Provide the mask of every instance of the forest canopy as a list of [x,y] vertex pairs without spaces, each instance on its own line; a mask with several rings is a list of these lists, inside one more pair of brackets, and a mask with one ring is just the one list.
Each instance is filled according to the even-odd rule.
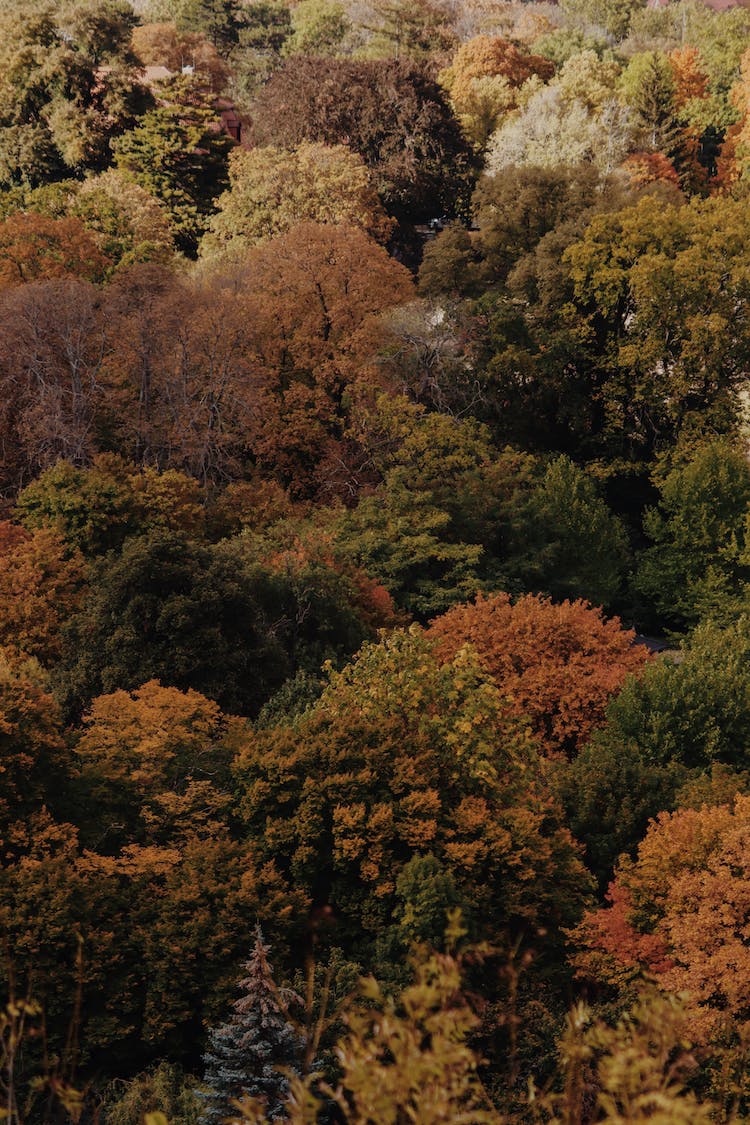
[[746,1048],[750,1031],[750,233],[750,7],[702,0],[4,0],[0,17],[0,1116],[7,1125],[637,1125],[732,1125],[750,1119]]

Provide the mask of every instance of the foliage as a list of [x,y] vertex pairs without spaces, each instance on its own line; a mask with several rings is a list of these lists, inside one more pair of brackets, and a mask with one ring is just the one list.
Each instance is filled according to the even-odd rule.
[[371,963],[373,941],[388,927],[405,928],[401,941],[413,929],[403,909],[405,882],[398,896],[396,881],[411,859],[429,852],[454,887],[449,902],[459,899],[471,930],[489,937],[509,929],[524,934],[532,948],[553,942],[562,919],[577,915],[586,881],[572,840],[557,822],[524,728],[502,716],[502,699],[474,658],[462,651],[453,661],[439,664],[422,634],[413,630],[363,648],[355,662],[340,673],[331,673],[319,701],[290,722],[252,733],[235,765],[248,832],[259,842],[263,858],[286,884],[307,890],[318,911],[327,911],[332,941],[346,952],[362,953],[365,964]]
[[[408,272],[358,227],[304,222],[252,249],[227,276],[227,282],[242,288],[235,301],[241,377],[238,395],[247,390],[247,352],[252,348],[254,376],[241,438],[251,446],[255,458],[299,495],[311,494],[317,488],[337,493],[331,477],[347,456],[342,434],[350,401],[350,386],[360,374],[359,340],[370,318],[410,296],[413,291]],[[365,351],[370,345],[366,336],[361,344]]]
[[242,994],[233,1004],[229,1020],[210,1032],[207,1051],[204,1056],[206,1092],[200,1093],[205,1105],[200,1120],[207,1123],[224,1121],[241,1098],[254,1098],[262,1102],[266,1119],[272,1121],[283,1117],[290,1076],[300,1064],[302,1045],[289,1019],[287,1007],[296,998],[280,991],[275,984],[268,958],[269,949],[258,925],[252,953],[243,967],[245,975],[238,983]]
[[62,627],[79,605],[85,582],[85,569],[83,559],[77,551],[68,550],[57,533],[47,528],[29,532],[15,524],[5,521],[0,524],[0,644],[36,658],[47,666],[60,655]]
[[304,144],[291,152],[269,146],[250,150],[238,149],[231,155],[229,166],[230,189],[217,200],[217,210],[201,243],[201,257],[238,256],[254,244],[283,233],[304,220],[320,223],[341,223],[361,228],[380,241],[386,241],[392,228],[370,184],[367,170],[361,158],[343,146]]
[[23,0],[8,0],[0,18],[0,184],[33,187],[47,181],[82,175],[87,170],[103,170],[111,161],[111,147],[115,139],[133,126],[138,115],[148,108],[149,96],[138,80],[135,59],[130,50],[130,34],[136,20],[130,5],[120,0],[36,3],[30,6]]
[[609,174],[617,167],[627,153],[630,144],[627,111],[612,97],[594,112],[558,83],[552,83],[534,92],[523,108],[500,125],[488,142],[486,170],[492,176],[502,175],[507,168],[519,165],[546,168],[553,168],[561,164],[592,163],[604,174]]
[[[0,13],[0,986],[0,1113],[13,1125],[90,1121],[192,1125],[202,1116],[242,1121],[523,1123],[730,1122],[750,1110],[746,820],[750,817],[748,561],[748,176],[750,144],[750,11],[711,0],[561,0],[560,5],[506,0],[6,0]],[[274,941],[277,989],[259,936],[248,994],[230,1009],[233,989],[258,924]],[[358,1003],[345,999],[355,975],[376,970]],[[288,982],[306,996],[296,1023],[286,1006]],[[204,1053],[215,1098],[197,1096]],[[648,658],[673,637],[681,648]]]
[[449,533],[450,515],[435,503],[430,493],[407,490],[396,483],[360,500],[355,510],[343,510],[338,518],[335,533],[343,553],[383,584],[399,607],[422,618],[428,617],[476,591],[480,582],[478,571],[482,550],[480,545],[452,542]]
[[389,997],[372,977],[362,983],[363,1001],[346,1016],[348,1031],[336,1048],[341,1076],[333,1097],[351,1125],[359,1125],[372,1120],[390,1120],[404,1114],[417,1125],[468,1120],[483,1125],[498,1121],[479,1077],[476,1057],[468,1042],[478,1022],[461,992],[460,962],[448,955],[435,955],[415,965],[414,980],[397,998]]
[[0,223],[0,289],[6,289],[34,281],[71,275],[94,281],[101,279],[108,264],[108,259],[99,249],[94,239],[77,218],[48,219],[40,215],[17,214]]
[[705,624],[695,631],[679,655],[679,663],[668,655],[647,665],[639,677],[626,680],[621,692],[608,705],[605,727],[595,732],[591,741],[559,779],[560,793],[576,838],[587,845],[589,863],[601,879],[606,881],[620,852],[634,852],[652,817],[683,802],[682,783],[691,775],[693,787],[706,784],[710,769],[727,769],[730,784],[737,784],[749,761],[746,736],[748,696],[746,664],[747,623],[743,618],[728,630]]
[[63,658],[55,673],[58,690],[67,707],[78,713],[95,695],[120,689],[132,690],[151,678],[184,690],[195,689],[218,701],[227,710],[253,714],[283,681],[289,669],[287,656],[271,628],[282,583],[257,567],[237,571],[236,562],[188,540],[181,534],[155,531],[149,536],[129,538],[120,555],[105,555],[91,570],[89,591],[78,614],[71,620]]
[[583,1120],[610,1125],[648,1121],[665,1125],[705,1125],[714,1120],[719,1107],[708,1102],[700,1102],[688,1085],[698,1066],[688,1028],[688,1018],[680,999],[646,989],[614,1027],[595,1017],[584,1004],[576,1005],[569,1014],[566,1029],[560,1045],[564,1089],[560,1095],[551,1098],[554,1125]]
[[450,66],[440,73],[439,79],[448,91],[456,113],[467,135],[481,149],[503,117],[516,106],[516,90],[535,75],[545,80],[553,76],[553,64],[541,57],[523,53],[510,41],[498,37],[477,36],[460,46]]
[[212,97],[203,90],[198,81],[180,77],[161,84],[160,103],[141,118],[137,127],[121,137],[114,146],[117,167],[162,203],[169,217],[176,245],[185,252],[194,254],[217,197],[227,186],[227,159],[234,142],[220,130],[214,128],[216,117]]
[[29,530],[48,528],[61,536],[70,548],[80,550],[85,556],[96,556],[121,547],[127,537],[157,529],[177,531],[199,536],[203,519],[203,496],[195,481],[173,470],[162,473],[147,468],[140,474],[117,456],[102,454],[94,458],[90,468],[81,469],[61,460],[19,494],[17,508],[19,519]]
[[678,630],[689,628],[703,618],[731,621],[745,601],[748,577],[745,541],[748,507],[750,500],[750,470],[745,453],[728,441],[713,441],[699,446],[687,460],[679,461],[659,479],[660,504],[646,513],[644,527],[652,543],[640,556],[637,580],[639,588],[655,605],[662,620]]
[[318,55],[335,54],[342,45],[351,31],[351,22],[344,5],[332,0],[300,0],[291,11],[292,33],[284,44],[283,53],[288,55],[297,54]]
[[597,605],[612,606],[621,590],[629,552],[626,532],[622,524],[611,512],[599,494],[594,481],[566,457],[562,456],[550,462],[537,486],[531,491],[525,508],[518,513],[516,527],[510,537],[508,568],[526,590],[545,592],[556,600],[583,598]]
[[226,54],[238,41],[243,22],[241,7],[237,0],[168,0],[168,10],[180,30],[204,34],[218,51]]
[[570,15],[575,22],[584,26],[597,28],[606,32],[617,40],[625,39],[634,13],[645,6],[644,0],[563,0],[563,10]]
[[156,843],[171,824],[163,794],[173,794],[172,831],[179,831],[179,821],[221,810],[229,780],[229,768],[237,736],[237,725],[223,716],[218,706],[194,691],[182,692],[150,681],[131,693],[122,690],[96,698],[87,712],[74,747],[78,788],[84,808],[96,809],[96,823],[89,826],[86,814],[81,819],[100,850],[111,852],[134,841]]
[[606,619],[601,612],[581,601],[557,603],[529,594],[513,604],[506,593],[488,597],[479,595],[474,604],[457,606],[431,623],[429,635],[437,641],[439,653],[448,660],[468,644],[473,647],[496,685],[510,714],[529,717],[533,728],[548,753],[574,755],[604,720],[606,704],[630,674],[639,674],[647,660],[645,649],[633,645],[633,633],[622,629],[618,618]]
[[610,906],[587,915],[578,934],[583,947],[578,959],[579,970],[611,983],[625,972],[651,971],[662,989],[688,993],[687,1025],[696,1041],[709,1044],[725,1022],[742,1032],[747,1022],[748,977],[745,944],[741,933],[747,866],[747,820],[750,813],[750,797],[738,795],[726,804],[660,814],[652,823],[633,862],[622,862],[609,894]]
[[213,91],[219,94],[228,81],[230,70],[213,45],[203,33],[180,30],[171,22],[144,23],[134,29],[132,37],[133,48],[140,61],[147,66],[161,66],[178,73],[186,63],[193,67],[200,78],[209,82]]
[[420,221],[445,212],[454,213],[470,185],[474,157],[448,105],[445,93],[419,66],[395,59],[363,61],[294,57],[270,79],[253,103],[253,132],[256,143],[295,148],[305,142],[339,145],[347,143],[360,155],[371,172],[373,183],[387,211],[397,218]]
[[103,1115],[108,1125],[129,1125],[135,1119],[149,1119],[150,1115],[162,1113],[171,1125],[197,1125],[200,1108],[200,1104],[196,1095],[196,1080],[184,1074],[178,1066],[162,1061],[154,1068],[130,1079],[117,1081],[104,1091]]

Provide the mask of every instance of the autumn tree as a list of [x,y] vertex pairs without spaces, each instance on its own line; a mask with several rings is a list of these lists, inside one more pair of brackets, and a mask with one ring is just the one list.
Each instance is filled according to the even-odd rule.
[[[750,976],[742,927],[746,909],[747,866],[747,826],[750,815],[750,797],[739,795],[725,804],[660,814],[652,823],[634,861],[622,861],[609,894],[610,905],[587,915],[576,934],[582,946],[578,959],[579,972],[611,984],[649,972],[664,991],[687,994],[687,1026],[695,1041],[716,1050],[722,1040],[731,1043],[731,1035],[742,1036],[747,1026]],[[726,1054],[726,1065],[738,1065],[730,1047]]]
[[76,217],[49,219],[40,215],[18,213],[0,223],[0,289],[10,289],[30,282],[72,276],[91,281],[101,280],[109,262],[92,235]]
[[668,57],[671,68],[675,86],[674,98],[676,107],[680,109],[693,99],[704,99],[708,93],[708,77],[703,67],[700,51],[695,46],[686,46],[670,52]]
[[[185,821],[224,812],[235,729],[216,704],[194,691],[181,692],[152,680],[132,692],[120,691],[97,697],[88,709],[75,742],[76,781],[83,814],[81,827],[86,841],[95,841],[98,852],[117,853],[121,847],[135,843],[157,843],[176,830],[176,818],[181,815]],[[87,810],[96,810],[95,819]]]
[[[160,1055],[186,1059],[194,1049],[196,1030],[216,1023],[229,997],[240,961],[246,953],[246,937],[258,917],[304,910],[304,901],[283,900],[255,866],[251,845],[236,842],[221,817],[204,816],[191,822],[176,816],[177,830],[161,844],[142,847],[132,843],[113,856],[82,848],[73,825],[55,823],[44,811],[28,818],[0,872],[2,895],[0,919],[12,951],[16,986],[25,991],[32,977],[38,994],[44,996],[47,1041],[51,1050],[64,1051],[75,989],[81,987],[86,998],[80,1028],[82,1042],[96,1044],[97,1066],[116,1074],[127,1042],[131,1060],[141,1068]],[[285,931],[269,918],[272,933]],[[7,964],[3,964],[3,984],[7,982]]]
[[180,30],[171,22],[144,23],[133,30],[132,41],[134,52],[145,66],[162,66],[174,72],[180,72],[184,66],[190,65],[200,77],[207,79],[215,93],[220,93],[227,84],[230,72],[226,62],[203,33]]
[[418,221],[445,212],[454,213],[470,184],[473,160],[469,143],[464,139],[442,89],[417,65],[392,59],[367,61],[296,58],[290,60],[268,82],[253,103],[253,136],[257,144],[273,144],[292,149],[305,142],[335,145],[346,143],[363,158],[386,210],[400,220]]
[[18,482],[64,458],[76,464],[84,464],[96,449],[96,427],[106,395],[103,361],[106,351],[107,330],[99,293],[93,285],[78,278],[61,278],[22,285],[4,294],[0,304],[0,338],[2,342],[0,381],[3,391],[3,429],[13,434],[13,440],[3,452],[7,469]]
[[61,791],[69,763],[63,736],[62,716],[50,693],[47,678],[36,660],[22,655],[8,647],[0,650],[0,713],[2,724],[0,735],[0,821],[4,844],[4,859],[10,857],[18,837],[23,837],[21,823],[48,804],[60,805]]
[[612,174],[627,153],[630,143],[627,112],[614,97],[595,107],[590,107],[559,83],[553,82],[534,91],[520,111],[503,120],[488,141],[486,171],[493,176],[504,174],[506,169],[516,165],[550,168],[563,164],[593,164],[603,175]]
[[61,629],[80,603],[85,580],[83,560],[77,551],[66,547],[59,534],[52,529],[41,528],[32,532],[4,520],[0,525],[0,644],[37,658],[47,666],[61,653]]
[[230,189],[216,200],[218,208],[201,243],[201,257],[239,256],[254,244],[286,232],[300,222],[341,223],[363,229],[378,241],[386,241],[394,225],[387,218],[371,185],[367,169],[361,158],[346,147],[315,144],[304,144],[290,152],[269,146],[249,150],[238,149],[230,156],[229,171]]
[[676,1125],[706,1125],[721,1113],[717,1100],[699,1098],[690,1086],[701,1074],[689,1027],[689,1017],[681,998],[662,994],[650,987],[644,987],[616,1023],[610,1023],[582,1004],[578,1004],[569,1012],[559,1047],[562,1092],[550,1092],[541,1099],[556,1121],[585,1120],[610,1125],[624,1121],[635,1123],[659,1120]]
[[146,265],[124,272],[109,289],[107,310],[113,345],[107,356],[107,374],[113,388],[109,421],[116,434],[116,448],[139,465],[186,472],[204,484],[240,477],[257,417],[253,409],[260,370],[253,371],[252,321],[234,293],[218,285],[192,284],[165,270]]
[[559,826],[536,768],[529,738],[515,723],[502,717],[502,699],[474,658],[464,651],[454,661],[439,664],[422,634],[413,630],[363,648],[356,661],[340,673],[333,673],[319,701],[293,721],[251,733],[235,764],[247,828],[260,843],[262,859],[276,871],[283,883],[309,892],[316,908],[330,913],[333,943],[372,962],[374,940],[396,923],[396,881],[410,858],[429,852],[452,879],[471,930],[486,936],[520,928],[534,947],[539,926],[552,935],[564,917],[576,915],[584,882],[573,842]]
[[302,495],[316,487],[326,487],[326,477],[336,469],[345,449],[343,434],[349,401],[349,387],[360,374],[358,336],[368,319],[412,295],[412,283],[406,270],[360,230],[350,226],[303,223],[253,249],[226,281],[239,289],[233,300],[242,329],[243,360],[249,351],[254,357],[253,417],[245,439],[259,462],[271,468],[283,483]]
[[479,1022],[462,992],[462,962],[455,955],[424,955],[412,965],[414,979],[396,996],[390,995],[372,976],[361,983],[361,999],[346,1015],[346,1032],[335,1047],[341,1074],[334,1099],[351,1125],[362,1125],[375,1114],[406,1114],[418,1125],[454,1122],[458,1116],[467,1115],[477,1125],[497,1125],[498,1119],[477,1071],[477,1059],[469,1041]]
[[466,95],[474,80],[484,77],[505,77],[512,87],[520,87],[535,74],[545,81],[551,78],[554,72],[554,65],[543,57],[526,54],[510,41],[502,38],[482,35],[469,40],[459,48],[449,68],[441,72],[441,81],[449,91],[453,100],[461,101]]
[[597,610],[580,601],[555,604],[548,599],[527,595],[513,604],[506,593],[488,597],[478,596],[474,604],[457,606],[431,624],[428,635],[435,639],[440,656],[450,659],[467,643],[473,646],[510,709],[510,714],[528,715],[547,752],[574,755],[603,721],[607,704],[630,674],[639,674],[647,660],[647,651],[633,644],[634,633],[622,629],[618,618],[607,619]]
[[78,189],[68,209],[95,238],[100,250],[114,267],[124,268],[138,262],[151,261],[169,263],[174,256],[175,244],[166,208],[143,188],[115,169],[110,169],[98,176],[88,178]]
[[516,90],[534,75],[545,81],[554,74],[554,65],[543,57],[526,54],[509,41],[498,37],[479,35],[461,45],[449,67],[440,72],[439,80],[448,91],[455,110],[468,136],[480,147],[484,145],[504,115],[516,107]]
[[578,101],[591,111],[601,110],[616,94],[617,82],[621,72],[619,64],[610,53],[602,57],[594,48],[588,48],[566,60],[560,68],[555,78],[555,84],[569,102]]

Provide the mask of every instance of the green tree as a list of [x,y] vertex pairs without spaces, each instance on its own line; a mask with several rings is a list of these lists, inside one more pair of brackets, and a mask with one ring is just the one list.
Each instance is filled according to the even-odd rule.
[[19,493],[17,503],[18,517],[25,527],[32,529],[46,528],[55,530],[70,547],[79,548],[86,556],[95,556],[121,547],[126,537],[155,530],[170,530],[187,534],[200,539],[204,529],[204,495],[197,481],[173,469],[162,473],[148,467],[138,472],[116,455],[101,454],[94,456],[90,468],[78,468],[62,460]]
[[336,0],[301,0],[291,10],[292,34],[283,46],[283,54],[288,55],[299,53],[313,55],[335,54],[351,30],[352,26],[345,7]]
[[132,33],[137,24],[137,16],[128,0],[66,0],[56,4],[58,25],[68,42],[72,42],[97,65],[113,61],[136,63],[131,47]]
[[217,49],[227,55],[238,42],[243,22],[243,7],[237,0],[168,0],[169,11],[179,28],[187,31],[204,33]]
[[28,529],[49,528],[55,530],[70,546],[78,548],[86,555],[96,555],[121,546],[125,538],[137,529],[136,504],[127,465],[118,458],[108,455],[99,455],[89,469],[78,468],[66,461],[60,461],[21,491],[17,501],[17,516]]
[[648,664],[638,678],[630,678],[609,705],[604,727],[595,732],[576,760],[558,772],[557,787],[567,811],[571,830],[586,846],[589,865],[605,886],[621,852],[633,853],[653,816],[676,807],[680,790],[689,778],[707,777],[717,765],[739,777],[750,767],[750,744],[746,735],[750,718],[750,679],[747,668],[750,634],[746,618],[726,630],[710,624],[699,627],[683,649],[679,663],[666,656]]
[[747,537],[750,508],[750,467],[743,451],[729,441],[713,441],[698,447],[689,458],[662,475],[659,481],[660,499],[658,506],[647,511],[643,526],[653,544],[640,554],[636,585],[656,609],[659,620],[671,629],[686,630],[705,617],[730,621],[746,605],[750,576]]
[[474,594],[481,584],[479,574],[482,549],[481,545],[455,542],[450,532],[451,515],[436,503],[430,492],[410,490],[395,480],[370,496],[364,496],[354,510],[342,510],[336,521],[335,534],[340,550],[385,586],[398,606],[423,619],[427,618]]
[[645,0],[562,0],[563,10],[574,20],[586,29],[590,28],[602,30],[618,41],[623,40],[627,35],[633,15],[645,6]]
[[[749,254],[745,228],[733,203],[697,200],[686,205],[672,204],[657,193],[647,195],[634,207],[593,218],[582,238],[562,253],[571,302],[561,307],[568,347],[576,347],[579,356],[571,355],[571,376],[585,380],[595,401],[588,432],[597,432],[608,460],[645,461],[674,444],[682,433],[713,431],[723,435],[731,431],[741,406],[737,396],[748,346],[741,310],[747,301],[745,264]],[[551,340],[545,340],[545,351],[554,351]]]
[[149,106],[151,99],[139,81],[129,36],[136,19],[129,5],[118,0],[33,3],[11,0],[0,15],[0,184],[34,186],[51,179],[62,179],[105,168],[110,162],[112,140],[133,126],[137,116]]
[[629,561],[629,545],[625,528],[598,493],[594,480],[564,455],[550,462],[541,480],[531,492],[524,508],[518,513],[504,562],[510,574],[529,592],[546,592],[556,600],[583,598],[594,604],[612,608],[621,592]]
[[367,53],[377,57],[395,58],[426,57],[445,51],[454,45],[455,40],[445,10],[431,0],[370,0],[367,26],[368,40]]
[[642,145],[647,150],[664,153],[674,164],[677,169],[681,168],[685,155],[685,139],[683,126],[678,119],[676,101],[677,90],[673,71],[668,58],[660,52],[650,51],[637,54],[631,59],[621,78],[621,90],[625,101],[632,108]]
[[206,227],[217,197],[228,185],[227,157],[235,142],[216,126],[216,112],[213,106],[213,96],[204,91],[197,81],[181,76],[160,85],[160,105],[144,115],[136,127],[118,139],[114,146],[117,166],[162,203],[169,215],[176,244],[186,253],[194,254],[199,239]]
[[269,949],[258,925],[252,951],[243,968],[246,975],[238,983],[243,994],[235,1001],[230,1019],[210,1032],[208,1046],[204,1056],[206,1093],[200,1093],[205,1105],[200,1120],[207,1125],[225,1121],[235,1110],[236,1103],[244,1098],[258,1099],[262,1103],[265,1120],[273,1121],[286,1117],[284,1107],[289,1087],[290,1070],[293,1074],[301,1064],[302,1043],[289,1018],[287,1007],[297,998],[276,986],[268,958]]
[[184,690],[192,688],[218,701],[227,710],[246,714],[255,713],[289,673],[288,659],[271,628],[277,610],[281,580],[255,568],[251,572],[237,573],[236,563],[186,539],[182,534],[161,532],[127,541],[121,554],[104,556],[92,569],[90,589],[78,615],[71,621],[65,656],[55,674],[59,692],[73,711],[80,711],[94,696],[119,689],[133,690],[152,678]]

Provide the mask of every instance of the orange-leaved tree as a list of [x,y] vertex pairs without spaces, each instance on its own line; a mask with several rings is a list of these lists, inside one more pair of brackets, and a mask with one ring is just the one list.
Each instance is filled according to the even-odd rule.
[[84,719],[83,729],[74,746],[79,765],[79,779],[87,797],[84,806],[92,812],[91,833],[110,851],[116,842],[151,841],[164,835],[166,813],[180,811],[186,820],[203,807],[205,816],[224,806],[234,742],[241,721],[226,718],[217,704],[192,689],[184,692],[152,680],[133,692],[119,691],[96,697]]
[[431,623],[429,635],[437,641],[439,654],[451,660],[464,645],[472,645],[506,701],[507,714],[530,717],[533,729],[547,752],[574,755],[595,728],[603,723],[608,700],[621,688],[628,674],[637,674],[649,658],[645,648],[633,645],[634,633],[623,629],[618,618],[606,619],[600,610],[581,600],[556,604],[549,599],[527,594],[514,604],[506,593],[486,597],[479,595],[473,604],[457,606]]
[[14,214],[0,223],[0,288],[12,288],[32,281],[52,279],[72,275],[92,282],[102,280],[110,261],[100,249],[95,238],[76,217],[67,217],[56,219],[31,212]]
[[39,528],[31,531],[8,521],[0,521],[0,645],[10,646],[47,664],[61,654],[61,630],[66,620],[78,607],[85,583],[85,567],[83,558],[76,549],[70,549],[59,534],[51,528]]
[[750,950],[746,924],[750,909],[750,796],[738,795],[726,803],[661,813],[651,824],[634,860],[622,859],[609,894],[610,906],[588,914],[574,934],[582,947],[576,959],[580,975],[619,987],[648,972],[664,990],[688,994],[692,1035],[705,1044],[730,1029],[746,1037],[750,1029]]

